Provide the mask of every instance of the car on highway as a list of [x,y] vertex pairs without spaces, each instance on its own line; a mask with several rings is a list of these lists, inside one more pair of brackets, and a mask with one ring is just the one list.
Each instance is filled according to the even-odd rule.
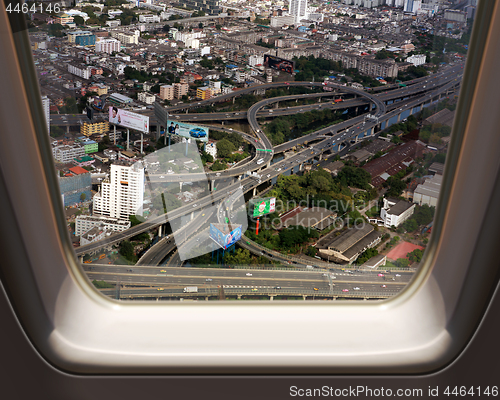
[[207,136],[207,134],[205,130],[201,128],[194,128],[190,130],[189,133],[191,137],[198,138]]
[[162,174],[162,176],[160,176],[160,179],[164,179],[165,178]]
[[258,291],[258,289],[256,288],[252,288],[251,291]]
[[252,276],[252,273],[246,273],[246,276]]
[[342,292],[349,292],[349,289],[342,289]]
[[164,270],[159,271],[162,273],[166,273],[168,271]]
[[209,282],[213,281],[212,280],[211,278],[208,278],[204,281]]
[[315,287],[313,289],[314,291],[318,291],[319,289]]
[[385,275],[381,273],[378,274],[379,277],[383,277]]
[[198,204],[193,204],[193,207],[196,207],[197,205]]
[[400,277],[402,275],[398,274],[395,274],[396,277]]
[[157,288],[157,291],[164,291],[164,288]]
[[354,287],[353,290],[357,290],[356,291],[361,289],[358,287]]
[[381,285],[381,288],[387,288],[387,285]]

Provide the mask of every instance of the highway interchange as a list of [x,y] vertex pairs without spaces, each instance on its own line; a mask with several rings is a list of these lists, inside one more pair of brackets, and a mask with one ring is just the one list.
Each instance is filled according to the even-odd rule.
[[[331,102],[297,107],[305,111],[322,107],[340,108],[370,106],[370,113],[365,113],[338,124],[317,131],[274,148],[259,126],[258,119],[266,113],[268,117],[297,112],[296,107],[277,109],[270,112],[264,108],[280,101],[294,100],[294,95],[265,99],[252,105],[247,112],[219,113],[219,120],[234,118],[246,118],[256,137],[236,131],[257,148],[273,150],[269,152],[256,151],[255,156],[238,167],[218,174],[202,174],[198,177],[190,176],[191,180],[208,179],[213,183],[223,179],[226,183],[205,197],[168,213],[169,220],[191,214],[195,222],[194,214],[210,209],[205,221],[211,216],[213,223],[212,209],[232,194],[243,194],[252,190],[265,181],[269,181],[313,158],[320,156],[327,150],[338,151],[348,145],[350,141],[372,136],[374,127],[382,124],[382,130],[387,121],[394,123],[397,118],[404,119],[422,105],[436,100],[440,95],[454,92],[459,85],[463,67],[459,65],[432,76],[412,81],[408,87],[372,94],[346,87],[330,84],[339,93],[329,92],[330,96],[348,93],[359,97],[335,104]],[[336,281],[335,286],[325,286],[329,272],[324,271],[320,274],[323,280],[316,278],[306,279],[302,272],[288,271],[281,273],[287,275],[278,278],[267,271],[261,271],[251,278],[233,275],[225,270],[211,268],[207,276],[217,276],[221,281],[220,286],[256,292],[263,289],[270,290],[276,287],[301,289],[308,293],[312,290],[328,291],[331,295],[343,289],[354,290],[342,280]],[[156,272],[163,267],[157,267],[147,273],[123,273],[124,267],[114,267],[107,265],[102,272],[95,270],[89,271],[89,278],[114,282],[147,284],[155,286],[163,284],[171,285],[207,285],[206,278],[188,273],[181,275],[173,272],[174,278],[161,276]],[[113,244],[168,222],[165,215],[151,218],[127,231],[118,233],[103,241],[80,247],[75,251],[80,255],[97,251],[106,244]],[[162,240],[148,251],[150,258],[142,260],[140,264],[157,264],[175,248],[175,240]],[[371,272],[349,276],[363,292],[380,292],[381,285],[376,279],[384,279]],[[265,86],[269,88],[288,86],[326,86],[322,83],[302,82],[261,85],[244,89],[231,94],[233,96],[252,92]],[[271,164],[273,155],[290,149],[308,141],[308,147],[283,160]],[[186,111],[221,100],[221,96],[210,100],[169,108],[169,112],[182,110]],[[387,297],[400,291],[407,281],[386,282],[384,291]],[[192,114],[178,114],[180,120],[195,122],[203,119],[208,120],[215,114]],[[204,234],[203,241],[207,240],[206,230],[198,229],[203,224],[195,223],[183,228],[189,230],[189,239],[193,242],[195,233]],[[245,172],[258,170],[259,177],[241,177]],[[157,176],[152,175],[148,178],[154,181],[162,180]],[[229,177],[239,177],[238,181],[228,182]],[[301,99],[308,96],[321,97],[316,93],[311,95],[300,95]],[[306,260],[302,263],[293,262],[299,267],[305,267]],[[322,262],[315,265],[324,268],[327,263]],[[190,242],[176,243],[181,248]],[[252,243],[246,242],[243,247],[252,247]],[[181,268],[182,271],[195,271],[191,268]],[[260,249],[253,248],[254,253],[261,253]],[[265,162],[257,164],[257,160],[262,158]],[[147,267],[133,266],[133,270]],[[172,175],[163,178],[172,181]],[[220,130],[234,131],[227,127]],[[160,290],[157,295],[164,293]]]

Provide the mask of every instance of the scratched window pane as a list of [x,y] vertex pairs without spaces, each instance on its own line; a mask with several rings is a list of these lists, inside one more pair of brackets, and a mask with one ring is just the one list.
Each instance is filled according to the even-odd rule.
[[206,4],[200,11],[145,3],[110,6],[78,3],[70,9],[59,3],[59,13],[47,9],[49,2],[25,14],[71,240],[90,281],[106,296],[130,301],[211,300],[383,300],[400,292],[410,281],[421,263],[432,229],[477,2],[411,1],[386,0],[363,2],[348,0],[312,6],[293,0],[289,7],[276,5],[253,16],[235,2],[230,16],[224,4]]

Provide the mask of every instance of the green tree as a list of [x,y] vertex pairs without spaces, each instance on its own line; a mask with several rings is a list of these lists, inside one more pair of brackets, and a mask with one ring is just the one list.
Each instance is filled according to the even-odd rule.
[[85,201],[86,197],[86,194],[85,193],[81,193],[80,198],[80,199],[82,202]]
[[405,258],[400,258],[396,260],[396,265],[401,268],[407,268],[409,264],[409,260]]
[[85,25],[85,21],[84,21],[83,17],[77,15],[73,17],[73,20],[76,25],[80,25],[81,26]]
[[136,256],[134,252],[134,247],[133,245],[130,241],[126,240],[120,243],[119,253],[127,260],[133,262],[137,261],[136,260]]
[[227,169],[227,164],[223,163],[218,160],[216,160],[212,166],[211,169],[213,171],[218,171]]
[[129,219],[131,222],[131,227],[133,227],[142,223],[141,222],[135,215],[131,215],[130,214]]
[[234,144],[230,142],[230,141],[226,139],[222,139],[217,142],[217,153],[218,157],[223,158],[229,157],[230,156],[232,152],[236,150]]
[[419,249],[415,249],[415,250],[407,254],[407,256],[411,262],[415,262],[419,263],[421,260],[423,256],[423,251]]

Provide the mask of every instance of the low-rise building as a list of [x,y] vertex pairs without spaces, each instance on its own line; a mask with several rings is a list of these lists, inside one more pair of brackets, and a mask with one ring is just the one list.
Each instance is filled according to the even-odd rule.
[[92,123],[88,122],[84,122],[80,127],[80,133],[83,135],[88,137],[94,134],[104,134],[108,132],[109,130],[109,122],[103,121],[101,122],[96,122]]
[[88,231],[80,236],[80,246],[81,246],[94,242],[104,239],[106,235],[106,229],[102,226],[95,226]]
[[211,89],[208,87],[198,87],[197,89],[196,96],[200,99],[204,100],[208,99],[212,97]]
[[393,226],[397,227],[408,219],[414,213],[415,205],[406,201],[390,198],[384,198],[384,202],[383,207],[381,210],[381,217],[384,221],[384,226],[388,228]]
[[55,160],[64,163],[70,163],[76,158],[80,157],[85,156],[85,148],[81,145],[76,144],[74,145],[57,145],[53,147],[53,155]]
[[426,179],[424,183],[417,186],[413,194],[413,202],[421,206],[425,204],[436,207],[438,201],[442,180],[442,175],[437,174],[430,178]]
[[334,235],[338,232],[333,231],[324,238],[320,240],[316,246],[319,254],[322,258],[341,263],[348,263],[350,264],[356,260],[360,254],[366,250],[375,246],[381,241],[382,234],[380,231],[376,231],[372,225],[364,223],[347,229],[338,236]]
[[205,152],[209,154],[215,159],[217,155],[217,151],[216,142],[212,141],[209,141],[206,145]]
[[68,33],[68,42],[71,43],[81,46],[94,46],[96,42],[96,36],[90,31],[74,31]]
[[75,224],[75,236],[80,236],[87,232],[91,229],[96,226],[103,226],[107,230],[111,231],[120,232],[130,228],[131,222],[126,220],[114,218],[99,216],[95,216],[81,215],[76,217]]
[[152,104],[156,101],[156,97],[154,94],[146,92],[139,92],[138,95],[138,100],[143,102],[147,104]]
[[91,68],[82,64],[78,65],[76,65],[68,64],[68,72],[69,72],[84,79],[90,79],[91,75]]

